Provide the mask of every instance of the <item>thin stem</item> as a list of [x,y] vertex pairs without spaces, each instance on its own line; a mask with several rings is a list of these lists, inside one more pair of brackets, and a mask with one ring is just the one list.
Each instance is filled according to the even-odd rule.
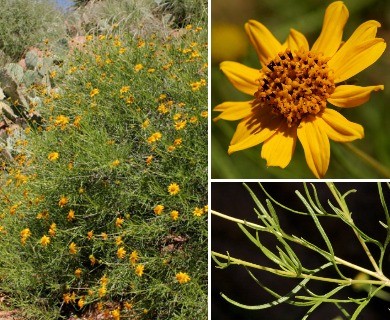
[[365,284],[390,286],[390,280],[385,281],[383,280],[373,280],[357,279],[359,280],[351,279],[337,279],[317,276],[309,274],[302,273],[297,276],[297,274],[293,272],[276,269],[259,265],[246,261],[239,259],[223,254],[212,251],[211,253],[216,257],[224,259],[235,264],[244,266],[265,271],[278,275],[286,277],[301,278],[306,278],[326,282],[336,283],[340,285]]
[[[350,224],[354,225],[354,223],[347,205],[345,199],[339,193],[335,187],[333,183],[327,183],[327,184],[329,188],[336,200],[339,204],[340,208],[343,212],[343,216],[347,219]],[[356,230],[357,229],[353,228],[353,231],[370,261],[375,270],[378,275],[379,276],[383,276],[383,274],[374,258],[371,253],[364,240],[361,236]]]
[[[350,268],[366,274],[378,279],[383,282],[383,281],[387,282],[390,281],[387,277],[384,276],[382,272],[375,272],[359,266],[336,256],[333,256],[334,260],[338,263]],[[261,230],[267,232],[271,232],[264,227],[254,223],[248,222],[244,220],[232,217],[228,215],[223,214],[214,210],[211,210],[211,214],[215,215],[227,220],[244,225],[251,227],[256,230]],[[311,250],[314,249],[308,246],[298,238],[291,237],[284,233],[284,238],[288,240],[303,246]],[[256,267],[258,265],[253,264],[253,267]]]
[[390,178],[390,170],[375,159],[358,148],[352,144],[350,143],[345,143],[344,145],[355,154],[362,159],[365,163],[369,165],[379,173],[385,178]]

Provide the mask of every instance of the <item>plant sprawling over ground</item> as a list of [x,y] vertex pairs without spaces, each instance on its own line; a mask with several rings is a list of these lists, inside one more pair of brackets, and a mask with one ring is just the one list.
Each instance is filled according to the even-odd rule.
[[31,89],[38,93],[43,103],[30,106],[42,119],[24,128],[15,128],[8,132],[15,148],[10,151],[13,161],[2,161],[0,177],[0,288],[10,299],[10,303],[21,308],[28,319],[56,319],[92,309],[111,319],[207,319],[207,29],[205,23],[186,25],[180,36],[149,35],[141,38],[127,33],[90,35],[79,49],[74,49],[60,67],[49,72],[52,90],[41,84]]

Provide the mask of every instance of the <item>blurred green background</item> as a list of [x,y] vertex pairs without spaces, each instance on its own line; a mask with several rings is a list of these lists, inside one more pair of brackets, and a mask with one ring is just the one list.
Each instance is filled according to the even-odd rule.
[[[250,97],[241,93],[233,87],[219,69],[219,63],[225,60],[237,61],[253,68],[261,68],[255,50],[251,47],[244,31],[244,23],[250,19],[258,20],[268,27],[281,42],[285,41],[291,27],[305,34],[312,46],[320,32],[326,7],[333,1],[319,0],[247,0],[243,1],[233,0],[212,0],[211,5],[211,17],[212,21],[211,42],[212,46],[211,83],[212,108],[225,101],[249,101]],[[362,86],[384,84],[385,91],[373,93],[369,102],[356,108],[341,110],[342,114],[348,119],[364,126],[366,138],[352,142],[354,146],[378,161],[384,168],[390,169],[390,140],[389,136],[390,120],[390,72],[390,55],[388,47],[381,58],[373,65],[351,79],[353,84]],[[301,145],[298,141],[292,161],[287,168],[266,167],[266,161],[260,157],[261,145],[228,155],[227,150],[238,122],[220,120],[212,123],[211,158],[211,168],[212,178],[218,179],[251,178],[314,178],[306,163]],[[360,24],[371,19],[379,21],[382,25],[377,36],[385,39],[386,43],[390,43],[390,0],[344,0],[349,10],[350,16],[344,31],[343,41],[347,39]],[[324,178],[386,178],[355,154],[344,144],[331,141],[331,156],[329,170]],[[219,113],[213,112],[214,117]]]

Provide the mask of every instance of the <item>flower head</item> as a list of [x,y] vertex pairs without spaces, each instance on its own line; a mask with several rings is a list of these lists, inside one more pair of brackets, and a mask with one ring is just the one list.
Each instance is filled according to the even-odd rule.
[[59,153],[57,152],[51,152],[50,154],[49,152],[48,159],[50,161],[56,161],[59,157]]
[[77,253],[78,251],[78,249],[76,243],[72,242],[71,242],[69,246],[69,253],[73,255]]
[[189,282],[191,279],[188,274],[183,272],[180,272],[176,274],[176,278],[179,283],[182,284]]
[[175,195],[179,193],[180,192],[180,188],[178,184],[176,183],[171,183],[168,187],[168,191],[170,195]]
[[126,255],[126,249],[125,251],[124,247],[119,247],[117,251],[117,255],[119,259],[123,259]]
[[65,196],[61,196],[60,200],[59,200],[58,204],[60,207],[64,207],[68,202],[69,201],[67,197]]
[[47,246],[50,242],[50,237],[49,237],[45,235],[40,239],[40,244],[43,246]]
[[259,22],[252,20],[246,23],[245,29],[250,41],[255,48],[262,67],[258,70],[235,62],[221,62],[221,69],[235,87],[242,92],[252,96],[251,101],[239,102],[225,102],[215,107],[215,111],[222,112],[213,120],[241,120],[232,139],[228,154],[263,143],[261,155],[267,162],[267,166],[278,166],[284,169],[290,162],[298,139],[302,144],[307,164],[316,177],[323,177],[327,171],[330,159],[330,148],[329,139],[340,142],[347,142],[363,138],[364,130],[362,126],[348,120],[336,110],[329,107],[328,103],[341,108],[355,107],[369,101],[371,92],[385,89],[383,85],[378,85],[363,87],[343,83],[375,62],[384,52],[386,45],[383,39],[376,37],[377,28],[381,26],[377,21],[371,20],[360,25],[347,41],[342,42],[343,30],[349,15],[348,10],[341,0],[330,4],[326,10],[322,30],[318,38],[310,48],[304,34],[292,29],[285,43],[280,43],[264,25]]
[[129,259],[131,264],[134,265],[136,264],[139,258],[138,252],[135,250],[131,252]]
[[162,205],[156,205],[154,209],[154,213],[157,215],[159,215],[163,212],[164,208],[164,206]]
[[144,272],[144,265],[140,264],[138,264],[135,268],[135,272],[137,276],[142,277],[142,276]]

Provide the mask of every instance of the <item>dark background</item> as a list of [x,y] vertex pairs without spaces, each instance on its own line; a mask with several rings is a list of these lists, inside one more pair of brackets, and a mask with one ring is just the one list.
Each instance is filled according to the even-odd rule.
[[[231,320],[236,319],[255,320],[266,319],[293,320],[302,318],[307,309],[284,304],[268,309],[256,311],[249,311],[230,304],[220,296],[221,292],[237,302],[250,305],[257,305],[273,301],[274,298],[257,285],[244,268],[239,266],[231,266],[223,270],[215,268],[215,264],[212,260],[211,273],[211,312],[213,320]],[[376,183],[366,182],[336,183],[336,187],[342,192],[355,188],[358,192],[348,195],[347,203],[357,226],[370,236],[383,242],[385,235],[384,229],[377,221],[386,221],[380,201]],[[212,215],[211,220],[211,250],[224,254],[228,252],[233,257],[275,268],[263,255],[259,249],[249,241],[236,224]],[[253,222],[260,223],[256,216],[254,202],[241,182],[213,182],[211,186],[211,202],[213,210],[238,218]],[[337,256],[372,270],[370,263],[352,231],[338,219],[324,218],[321,222],[333,244]],[[283,229],[297,236],[301,236],[321,247],[326,247],[310,217],[295,214],[274,205]],[[304,206],[295,193],[297,189],[304,195],[303,184],[296,182],[267,182],[262,184],[273,198],[293,209],[305,211]],[[259,280],[280,294],[287,294],[299,281],[280,277],[258,270],[251,270]],[[358,319],[371,320],[390,319],[390,303],[374,297],[369,304],[360,315]],[[296,252],[305,266],[314,268],[324,264],[324,259],[319,255],[298,246]],[[323,304],[310,318],[318,320],[330,320],[342,314],[333,304]],[[322,204],[331,212],[327,202],[329,198],[335,205],[335,201],[325,183],[314,183]],[[335,286],[327,283],[315,283],[311,280],[308,285],[314,292],[324,294]],[[352,297],[356,298],[366,296],[365,292],[357,292],[349,287],[341,291],[343,298]],[[247,183],[264,205],[266,197],[257,183]],[[260,233],[261,240],[269,249],[275,243],[272,236]],[[384,262],[384,274],[390,275],[390,256],[387,252]],[[322,274],[328,277],[339,277],[331,267]],[[387,203],[390,203],[390,192],[386,185],[382,184]],[[358,272],[342,269],[346,275],[353,278]],[[374,257],[378,257],[379,250],[370,246]],[[357,306],[352,304],[346,308],[351,312]]]

